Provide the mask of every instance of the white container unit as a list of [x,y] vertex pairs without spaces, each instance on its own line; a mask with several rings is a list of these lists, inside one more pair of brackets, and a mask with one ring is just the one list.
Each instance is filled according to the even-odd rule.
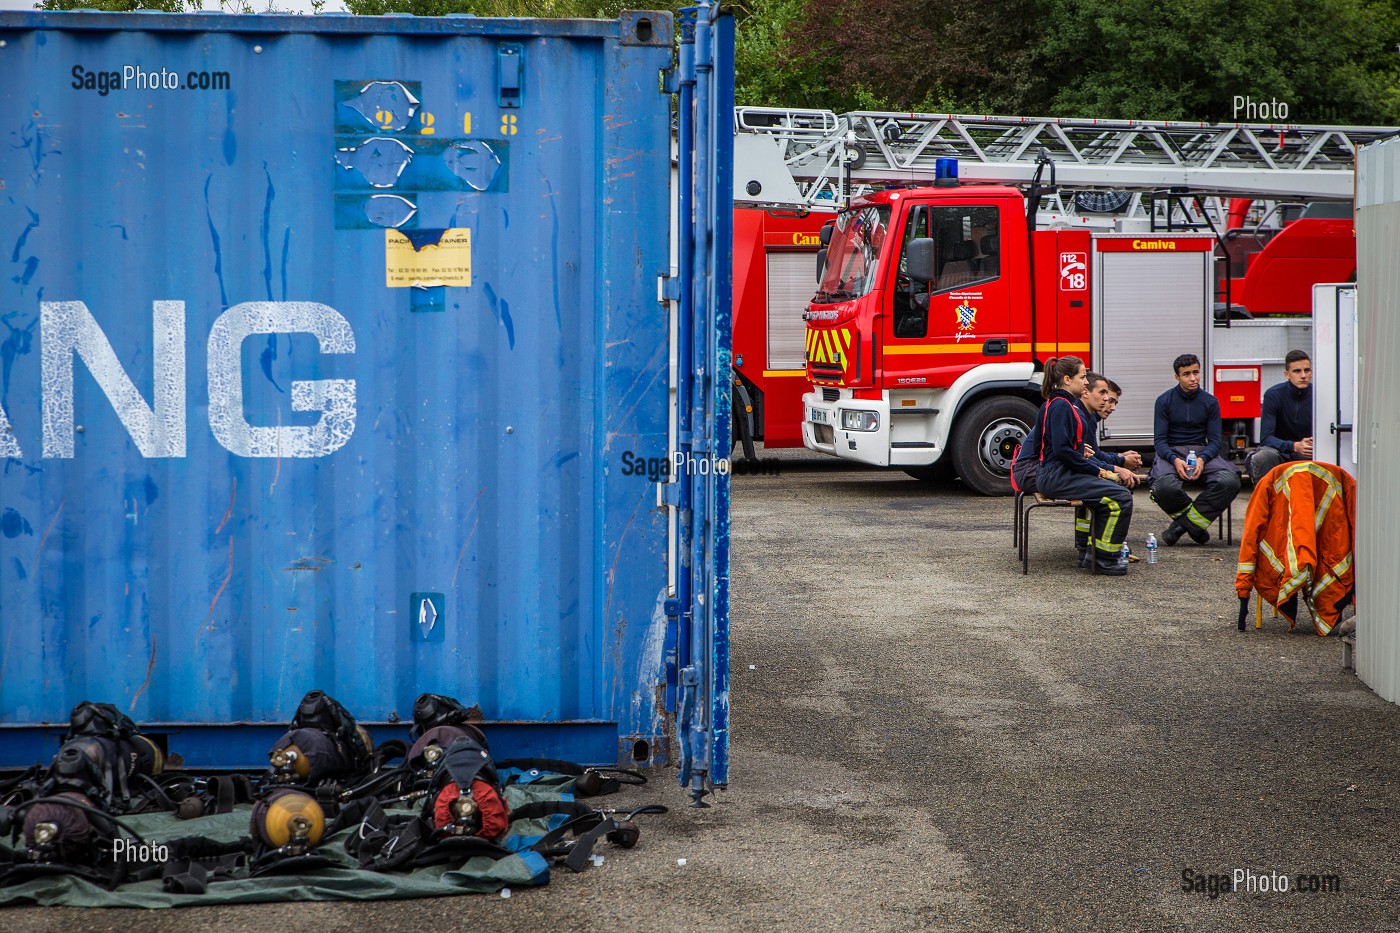
[[1357,410],[1353,435],[1357,454],[1358,503],[1355,546],[1357,591],[1357,671],[1362,680],[1386,700],[1400,703],[1400,562],[1400,492],[1393,479],[1400,461],[1400,261],[1400,138],[1393,138],[1359,149],[1356,181],[1357,285]]

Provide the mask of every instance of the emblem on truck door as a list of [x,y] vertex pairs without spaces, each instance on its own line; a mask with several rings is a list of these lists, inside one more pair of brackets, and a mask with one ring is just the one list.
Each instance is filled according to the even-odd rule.
[[1060,257],[1060,287],[1062,291],[1085,290],[1087,283],[1087,255],[1082,252],[1061,252]]
[[957,316],[958,325],[955,335],[955,341],[970,337],[975,337],[975,328],[977,309],[969,304],[961,303],[956,307],[955,312]]

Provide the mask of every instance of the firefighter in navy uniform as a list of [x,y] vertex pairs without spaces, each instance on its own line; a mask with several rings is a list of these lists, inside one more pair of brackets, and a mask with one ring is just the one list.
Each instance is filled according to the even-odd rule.
[[[1122,388],[1101,374],[1090,371],[1087,375],[1087,386],[1079,405],[1086,435],[1086,451],[1101,469],[1108,469],[1117,474],[1117,480],[1130,490],[1138,484],[1138,476],[1132,471],[1142,466],[1141,456],[1135,451],[1127,451],[1124,455],[1100,449],[1099,431],[1103,422],[1116,408]],[[1087,567],[1091,554],[1089,545],[1091,514],[1086,506],[1076,510],[1075,535],[1080,567]]]
[[1280,463],[1313,459],[1312,392],[1312,364],[1308,353],[1294,349],[1285,356],[1285,381],[1270,388],[1263,396],[1260,424],[1260,447],[1247,458],[1246,469],[1252,481],[1257,482]]
[[1047,360],[1042,391],[1045,401],[1042,412],[1037,483],[1041,493],[1049,497],[1082,500],[1092,514],[1092,528],[1100,533],[1090,543],[1097,572],[1110,575],[1126,575],[1126,565],[1118,560],[1128,532],[1133,508],[1132,494],[1118,482],[1117,474],[1086,453],[1085,446],[1093,435],[1086,429],[1084,412],[1076,402],[1086,389],[1087,375],[1083,362],[1075,356]]
[[[1155,458],[1150,475],[1152,498],[1173,520],[1160,537],[1164,546],[1174,545],[1186,533],[1198,544],[1208,543],[1210,525],[1228,508],[1240,489],[1240,476],[1234,465],[1220,456],[1222,437],[1220,406],[1214,396],[1200,388],[1201,368],[1199,358],[1193,354],[1184,354],[1174,359],[1173,366],[1178,384],[1161,395],[1155,402],[1154,423]],[[1184,487],[1188,484],[1204,484],[1204,489],[1193,499]],[[1197,453],[1194,472],[1187,467],[1190,451]]]

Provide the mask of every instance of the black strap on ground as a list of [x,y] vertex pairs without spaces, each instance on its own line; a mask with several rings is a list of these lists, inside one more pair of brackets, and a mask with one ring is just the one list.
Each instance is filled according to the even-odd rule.
[[359,848],[358,855],[360,868],[376,871],[389,871],[413,868],[416,859],[426,844],[427,828],[422,820],[415,816],[391,833],[387,828],[365,836]]
[[59,875],[71,875],[90,882],[106,890],[113,890],[126,879],[122,870],[118,865],[90,866],[48,864],[39,864],[28,862],[6,865],[0,864],[0,887],[21,883],[41,877],[51,877]]
[[405,766],[396,767],[377,771],[364,781],[341,792],[340,796],[341,800],[353,800],[370,797],[378,797],[386,793],[402,794],[404,782],[411,779],[414,772]]
[[172,839],[163,844],[170,851],[170,857],[164,864],[136,874],[132,880],[148,880],[159,877],[163,888],[167,893],[204,894],[209,883],[232,878],[235,870],[251,849],[251,839],[245,837],[233,842],[222,842],[199,836]]
[[618,829],[617,821],[609,816],[601,819],[596,825],[582,833],[575,839],[564,859],[565,866],[576,873],[582,871],[589,863],[598,840]]
[[484,856],[497,860],[508,857],[517,853],[504,848],[489,840],[474,835],[456,836],[449,835],[438,838],[428,845],[422,848],[414,860],[415,868],[451,861],[462,863],[473,857]]
[[250,802],[255,796],[253,786],[248,776],[241,774],[231,774],[210,777],[206,785],[208,802],[205,813],[223,814],[232,812],[238,804]]
[[166,862],[162,879],[162,888],[166,893],[187,894],[203,894],[207,890],[208,872],[204,865],[198,861],[186,859]]
[[617,768],[586,767],[570,761],[546,758],[516,758],[496,762],[497,770],[510,769],[525,771],[537,770],[557,773],[575,777],[575,788],[580,796],[598,796],[617,792],[623,785],[641,785],[647,782],[645,775],[633,770]]
[[580,801],[539,801],[526,804],[510,811],[510,819],[512,823],[518,820],[536,819],[560,814],[564,814],[574,818],[586,816],[597,812],[594,808]]
[[275,853],[265,853],[249,861],[249,877],[260,877],[266,875],[297,875],[329,867],[334,867],[335,863],[329,858],[313,851],[303,855],[282,855]]
[[390,739],[381,743],[374,751],[372,759],[373,770],[379,771],[390,761],[398,759],[406,759],[409,751],[409,745],[403,739]]
[[[326,826],[324,836],[329,837],[348,827],[363,824],[368,820],[372,822],[379,822],[383,815],[382,807],[375,797],[365,797],[349,801],[340,808],[335,816]],[[349,849],[349,840],[346,847]]]
[[26,785],[35,786],[42,780],[45,772],[44,766],[40,764],[35,764],[25,771],[11,778],[0,781],[0,799],[7,797],[13,792],[27,790]]
[[158,779],[139,771],[135,776],[148,785],[148,789],[140,793],[127,809],[127,815],[134,815],[153,810],[173,811],[178,809],[178,804],[170,793],[173,789],[182,798],[193,792],[193,779],[186,776],[171,774]]

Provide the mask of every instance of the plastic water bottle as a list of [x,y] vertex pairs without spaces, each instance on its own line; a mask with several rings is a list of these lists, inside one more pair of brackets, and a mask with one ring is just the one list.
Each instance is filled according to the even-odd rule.
[[1125,542],[1122,546],[1117,561],[1117,565],[1122,568],[1126,568],[1129,563],[1130,550],[1129,545]]
[[1154,533],[1149,533],[1146,541],[1147,557],[1146,559],[1148,564],[1155,564],[1157,560],[1157,553],[1158,543]]
[[1186,461],[1186,469],[1189,477],[1194,474],[1198,461],[1196,451],[1190,449]]

